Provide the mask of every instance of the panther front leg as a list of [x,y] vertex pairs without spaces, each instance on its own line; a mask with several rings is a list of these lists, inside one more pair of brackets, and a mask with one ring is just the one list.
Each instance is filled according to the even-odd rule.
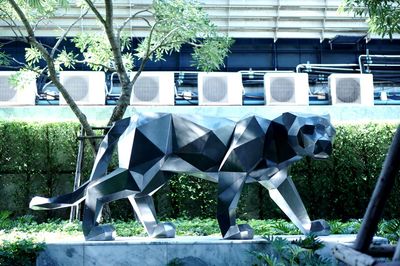
[[249,225],[245,224],[237,225],[236,222],[236,210],[242,189],[245,183],[247,175],[246,173],[228,172],[220,172],[218,178],[218,194],[217,217],[219,225],[222,235],[224,239],[252,239],[254,235],[253,229]]
[[259,183],[269,190],[269,194],[272,199],[279,207],[300,230],[304,234],[313,233],[319,235],[330,235],[330,228],[326,221],[322,220],[311,221],[298,192],[290,176],[287,175],[287,169],[283,169],[278,172],[268,179],[259,181]]
[[161,238],[175,238],[175,226],[171,223],[157,223],[156,214],[154,206],[154,202],[150,194],[145,196],[138,197],[134,196],[129,196],[128,198],[136,213],[139,219],[143,225],[147,232],[150,237]]

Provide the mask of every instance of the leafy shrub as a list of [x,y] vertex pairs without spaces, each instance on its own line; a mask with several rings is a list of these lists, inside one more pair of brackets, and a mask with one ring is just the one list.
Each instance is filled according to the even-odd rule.
[[16,266],[23,266],[36,265],[36,259],[40,251],[44,250],[46,244],[38,242],[32,239],[28,238],[26,239],[19,239],[12,241],[6,241],[0,242],[0,265],[11,266],[11,265]]
[[12,212],[7,210],[4,210],[0,211],[0,229],[9,227],[11,225],[12,221],[9,219],[12,213]]
[[115,227],[117,235],[120,236],[128,237],[133,236],[147,236],[145,231],[144,228],[141,223],[140,223],[136,221],[133,220],[129,221],[117,221],[113,224]]
[[[333,155],[327,161],[317,161],[306,158],[298,162],[289,170],[308,211],[312,219],[321,218],[346,220],[363,216],[395,129],[395,125],[379,124],[365,124],[363,125],[338,125]],[[0,201],[0,210],[12,210],[12,216],[33,215],[40,221],[55,217],[68,218],[69,209],[37,212],[29,210],[28,205],[31,198],[36,195],[49,196],[63,194],[72,190],[78,144],[76,138],[79,128],[78,123],[52,123],[0,122],[0,184],[0,193],[5,200]],[[170,182],[154,195],[158,218],[214,218],[216,211],[217,189],[216,184],[186,175],[178,175],[170,180]],[[255,184],[249,184],[244,187],[238,208],[238,217],[246,220],[275,218],[287,218],[269,197],[267,189]],[[121,200],[110,204],[113,219],[128,220],[134,218],[132,208],[128,201]],[[386,219],[400,218],[400,195],[393,192],[386,206],[384,215]],[[93,155],[86,144],[83,178],[88,178],[93,160]],[[293,229],[278,226],[274,230],[289,231]],[[393,190],[400,189],[397,182]]]
[[292,244],[295,244],[301,247],[312,251],[315,252],[315,251],[324,247],[324,245],[321,240],[318,239],[316,235],[310,234],[311,235],[307,235],[304,239],[300,239],[292,241]]
[[378,230],[377,234],[384,236],[391,242],[397,242],[400,238],[400,220],[396,219],[392,219],[394,220],[382,220],[378,225]]
[[255,251],[250,252],[259,260],[261,265],[275,266],[296,265],[331,265],[331,261],[329,259],[318,256],[314,251],[324,246],[315,238],[311,236],[303,240],[299,240],[291,243],[286,239],[279,237],[267,237],[269,244],[269,249],[263,252]]

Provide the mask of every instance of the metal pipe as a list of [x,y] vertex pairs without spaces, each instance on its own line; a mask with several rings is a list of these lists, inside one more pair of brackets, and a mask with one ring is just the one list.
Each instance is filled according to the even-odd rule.
[[298,74],[301,67],[305,68],[306,66],[310,66],[311,68],[322,67],[327,67],[327,69],[333,69],[331,70],[338,69],[334,67],[345,67],[343,66],[355,67],[360,66],[357,64],[300,64],[296,66],[296,71]]
[[366,64],[364,65],[371,66],[385,66],[383,67],[390,66],[400,66],[400,64],[379,64],[369,63],[371,64]]
[[372,55],[366,54],[368,55],[360,55],[358,59],[359,64],[360,68],[360,73],[363,74],[363,70],[362,72],[363,67],[361,66],[363,66],[361,60],[363,58],[368,58],[366,57],[371,58],[400,58],[400,55]]
[[339,70],[343,71],[354,70],[359,70],[357,69],[341,68],[324,67],[313,67],[313,69],[328,70]]

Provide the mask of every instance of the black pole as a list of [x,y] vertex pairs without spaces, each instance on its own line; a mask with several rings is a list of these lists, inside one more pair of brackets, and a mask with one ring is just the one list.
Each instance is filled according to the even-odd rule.
[[369,246],[376,231],[383,212],[384,206],[388,198],[394,184],[395,178],[400,166],[400,125],[396,132],[383,165],[381,172],[362,222],[362,224],[354,245],[354,249],[364,253],[368,250]]

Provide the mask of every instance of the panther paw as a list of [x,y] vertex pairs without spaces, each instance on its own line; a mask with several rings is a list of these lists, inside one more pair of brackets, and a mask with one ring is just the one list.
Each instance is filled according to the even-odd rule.
[[114,240],[116,235],[115,230],[115,228],[111,225],[99,225],[101,226],[96,226],[92,228],[88,235],[85,235],[85,239],[88,241],[109,241]]
[[249,239],[253,239],[254,235],[254,230],[247,224],[241,224],[239,225],[235,225],[231,226],[224,236],[224,239],[240,239],[244,240]]
[[315,235],[318,236],[325,236],[330,235],[331,231],[329,224],[323,219],[319,219],[311,222],[311,224],[310,233]]
[[157,224],[151,236],[151,237],[158,238],[174,238],[175,236],[176,229],[175,225],[169,222],[165,222],[167,223],[161,223]]

